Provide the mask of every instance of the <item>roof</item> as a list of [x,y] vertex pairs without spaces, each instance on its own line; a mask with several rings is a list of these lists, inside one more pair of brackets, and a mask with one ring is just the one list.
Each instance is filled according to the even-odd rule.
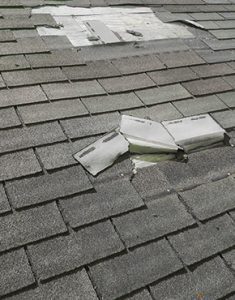
[[[115,165],[96,177],[89,175],[73,158],[72,154],[92,142],[119,123],[121,113],[150,118],[157,121],[168,120],[208,112],[231,135],[231,143],[235,143],[235,7],[234,0],[72,0],[66,1],[38,0],[0,0],[0,213],[0,299],[79,299],[83,300],[120,299],[142,300],[235,299],[235,148],[229,146],[209,149],[191,154],[188,163],[165,162],[140,170],[134,177],[131,171],[132,167],[128,159],[122,158]],[[183,18],[199,21],[208,31],[192,29],[195,39],[175,39],[111,46],[105,46],[75,49],[66,37],[40,37],[35,29],[37,25],[56,26],[51,15],[30,15],[31,8],[39,5],[56,3],[86,7],[110,5],[150,5],[158,16],[166,19]]]

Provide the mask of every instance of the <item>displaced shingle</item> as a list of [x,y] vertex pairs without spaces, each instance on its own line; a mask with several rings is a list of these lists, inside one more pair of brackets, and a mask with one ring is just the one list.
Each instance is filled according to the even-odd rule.
[[216,258],[202,264],[195,269],[190,273],[175,276],[167,280],[157,284],[151,287],[151,291],[153,295],[157,299],[178,299],[182,300],[195,299],[202,297],[206,299],[218,299],[228,294],[234,290],[234,280],[231,273],[225,265],[220,257],[216,257]]
[[217,112],[212,114],[213,118],[224,128],[226,129],[235,127],[235,110],[229,111]]
[[83,194],[72,199],[59,201],[63,210],[63,214],[66,219],[72,227],[77,227],[86,224],[94,222],[98,220],[102,219],[134,209],[143,205],[143,201],[135,190],[129,182],[128,180],[123,179],[101,184],[95,186],[96,192],[87,194]]
[[211,95],[211,96],[197,98],[195,99],[191,99],[179,101],[174,102],[174,104],[179,111],[185,116],[195,115],[203,113],[211,112],[219,110],[226,109],[227,108],[225,104],[215,95]]
[[11,154],[7,154],[0,156],[0,181],[5,180],[12,179],[18,177],[24,176],[37,173],[41,171],[41,168],[37,159],[33,151],[34,150],[25,150],[27,151],[22,151],[13,153]]
[[55,238],[29,247],[29,252],[38,277],[42,280],[44,280],[54,276],[74,269],[99,259],[121,251],[124,247],[121,242],[110,221],[97,224],[80,230],[73,235]]
[[34,277],[32,272],[24,249],[20,249],[0,256],[0,263],[1,267],[0,278],[0,296],[2,296],[28,286],[32,285],[35,281]]
[[145,89],[147,90],[136,91],[137,96],[146,104],[148,105],[152,104],[168,102],[175,100],[181,99],[190,98],[191,96],[186,89],[179,84],[174,84],[176,85],[171,85],[163,87],[157,88]]
[[53,123],[42,124],[29,127],[26,127],[9,130],[0,130],[0,153],[33,147],[40,145],[52,143],[65,140],[66,138],[61,128],[58,123],[53,122]]
[[138,289],[177,270],[181,269],[182,265],[167,242],[168,241],[162,240],[156,243],[152,243],[148,245],[137,249],[129,253],[105,262],[103,262],[90,268],[91,276],[92,280],[96,286],[97,290],[104,300],[107,299],[115,299],[134,290]]
[[185,68],[180,68],[164,70],[163,71],[149,72],[148,74],[154,82],[155,81],[158,85],[162,85],[174,83],[186,81],[196,79],[199,77],[189,68],[187,67]]
[[120,73],[110,62],[106,61],[98,61],[96,62],[87,62],[86,65],[82,66],[68,67],[64,67],[63,70],[64,74],[71,80],[79,80],[99,78],[110,77],[116,76],[120,75]]
[[43,85],[43,88],[46,93],[51,100],[59,99],[72,98],[88,96],[107,94],[104,90],[96,80],[92,80],[92,81],[79,82],[73,83],[59,83]]
[[[8,128],[13,127],[15,127],[21,125],[21,123],[18,117],[14,108],[7,108],[5,109],[1,109],[0,112],[0,129]],[[1,95],[0,97],[1,99]]]
[[60,66],[79,65],[84,63],[81,58],[79,53],[75,51],[68,49],[64,50],[60,50],[50,52],[52,53],[31,54],[25,56],[27,60],[33,68],[50,67],[56,66]]
[[119,126],[120,116],[118,113],[108,113],[110,114],[105,114],[89,117],[78,118],[61,121],[62,126],[64,127],[65,131],[70,138],[74,138],[83,137],[91,135],[105,133],[114,129]]
[[224,103],[230,107],[235,107],[235,92],[233,91],[231,92],[221,93],[217,95]]
[[162,62],[154,55],[144,55],[142,56],[137,56],[122,58],[114,60],[112,60],[113,65],[123,74],[128,74],[139,73],[153,70],[157,70],[164,69],[166,68]]
[[0,214],[3,213],[10,211],[11,209],[6,195],[2,184],[0,184]]
[[41,102],[45,102],[47,99],[40,86],[32,86],[32,87],[12,88],[14,89],[6,90],[2,90],[0,94],[0,107],[3,107],[12,106],[30,103]]
[[75,99],[71,100],[67,100],[52,102],[53,103],[40,104],[24,106],[18,108],[19,111],[25,124],[35,123],[67,118],[69,117],[87,115],[88,113],[85,107],[79,99]]
[[39,177],[34,177],[26,179],[13,182],[10,182],[6,185],[8,193],[13,205],[18,208],[28,206],[46,201],[52,200],[57,198],[61,198],[66,196],[71,195],[88,190],[92,188],[92,186],[81,166],[76,166],[69,168],[65,169],[52,174],[43,175]]
[[235,190],[235,182],[234,178],[227,178],[222,180],[214,182],[199,186],[192,190],[186,191],[180,194],[184,200],[191,209],[194,214],[198,219],[203,220],[224,212],[235,208],[234,198]]
[[207,223],[198,228],[188,230],[177,235],[169,237],[169,239],[175,249],[184,262],[188,265],[192,264],[196,262],[211,256],[232,246],[234,246],[235,242],[235,226],[231,219],[226,214],[225,216],[218,218]]
[[214,79],[197,80],[190,82],[182,83],[183,86],[192,94],[196,96],[197,96],[216,93],[226,91],[233,89],[232,88],[228,83],[221,78],[212,78]]
[[20,246],[26,244],[58,234],[66,231],[67,229],[65,225],[58,209],[55,203],[51,203],[46,205],[24,211],[19,212],[9,215],[0,218],[0,224],[1,240],[0,251],[2,251]]
[[121,94],[105,96],[82,98],[82,100],[85,106],[86,106],[90,113],[94,113],[105,112],[111,111],[120,110],[137,107],[144,106],[144,105],[134,93],[123,93]]
[[[218,63],[220,64],[205,65],[192,67],[192,70],[199,75],[199,77],[203,78],[216,76],[223,75],[231,74],[235,72],[232,68],[228,65],[224,63]],[[229,78],[230,77],[225,77],[225,79]]]
[[10,56],[6,56],[0,57],[0,71],[4,71],[20,69],[25,69],[30,67],[29,63],[27,61],[23,55],[12,55]]
[[191,51],[181,51],[183,52],[178,52],[164,53],[159,55],[160,60],[164,63],[165,63],[167,67],[171,68],[184,66],[188,66],[200,64],[204,64],[205,63],[203,59],[198,56],[195,52]]
[[58,68],[43,68],[45,69],[29,70],[15,71],[7,72],[3,72],[2,75],[5,81],[8,86],[16,86],[29,85],[42,83],[53,82],[62,81],[66,81],[67,79],[60,69]]
[[145,74],[139,74],[137,75],[130,75],[121,77],[104,79],[99,80],[99,82],[104,88],[108,93],[115,93],[129,91],[155,86],[155,83]]
[[184,207],[180,202],[176,195],[170,195],[163,198],[158,199],[147,203],[148,209],[132,212],[123,216],[118,217],[113,219],[114,224],[120,235],[128,247],[134,246],[137,244],[146,242],[160,237],[169,233],[180,229],[186,227],[195,223],[195,222],[191,215],[189,215]]

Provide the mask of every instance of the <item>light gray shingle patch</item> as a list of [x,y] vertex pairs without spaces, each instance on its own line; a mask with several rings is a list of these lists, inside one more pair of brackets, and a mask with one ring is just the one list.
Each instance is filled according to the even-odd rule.
[[155,86],[155,83],[145,74],[139,74],[135,75],[129,75],[121,77],[104,79],[100,79],[99,82],[104,88],[108,93],[115,93],[129,91],[145,88]]
[[235,37],[235,29],[220,29],[218,30],[210,30],[210,31],[216,38],[221,40],[228,39],[234,39]]
[[0,251],[2,251],[13,248],[49,237],[67,231],[67,229],[65,225],[58,209],[55,202],[47,205],[19,212],[1,217],[0,220],[1,227],[0,228],[1,236],[1,240]]
[[92,80],[92,81],[79,82],[73,83],[63,83],[45,84],[44,83],[43,88],[46,93],[51,100],[70,98],[89,96],[96,95],[101,95],[106,94],[106,92],[96,80]]
[[23,151],[10,154],[7,154],[0,156],[0,181],[5,180],[11,179],[23,176],[35,174],[41,171],[41,168],[37,159],[33,151],[34,150],[25,150],[27,151]]
[[223,20],[223,18],[220,14],[216,13],[212,13],[206,12],[208,13],[192,13],[190,14],[194,19],[198,21],[203,20]]
[[58,27],[58,25],[54,18],[53,18],[51,14],[32,14],[30,17],[30,21],[31,21],[33,25],[38,26],[43,26],[54,27]]
[[210,221],[204,225],[194,229],[190,229],[177,235],[169,237],[169,239],[175,249],[183,260],[185,264],[190,265],[220,252],[229,248],[235,244],[235,226],[230,217],[226,215]]
[[[5,108],[0,110],[0,129],[8,128],[13,127],[15,127],[21,125],[21,123],[18,117],[14,108]],[[1,95],[0,97],[1,99]]]
[[191,96],[187,90],[179,84],[174,84],[176,85],[171,85],[163,87],[158,88],[154,88],[138,91],[136,91],[137,96],[147,105],[168,102],[175,100],[185,99],[186,98],[190,98]]
[[31,285],[35,282],[35,280],[32,272],[24,249],[20,249],[0,256],[1,271],[0,274],[0,296],[3,296],[7,294]]
[[54,297],[57,299],[81,299],[92,300],[98,300],[98,299],[87,274],[84,269],[81,271],[79,271],[74,274],[69,275],[65,275],[64,277],[57,279],[47,283],[43,283],[40,287],[22,292],[14,296],[8,298],[14,300],[25,300],[32,299],[39,300],[43,299],[46,300],[50,300]]
[[121,251],[124,247],[121,242],[110,221],[105,221],[107,222],[99,223],[94,225],[80,230],[73,235],[65,236],[52,239],[29,247],[29,250],[33,265],[40,280],[44,280],[54,276],[71,270]]
[[208,50],[198,50],[197,53],[208,63],[215,63],[233,61],[235,58],[235,51],[231,50],[216,51]]
[[120,72],[108,61],[98,61],[96,62],[87,62],[86,65],[82,66],[78,66],[72,67],[74,66],[68,67],[64,67],[63,70],[64,74],[71,80],[80,80],[89,79],[100,78],[118,76],[120,75]]
[[170,195],[147,203],[148,209],[132,212],[123,216],[118,217],[113,219],[114,224],[125,243],[129,247],[155,239],[172,232],[180,229],[186,227],[195,223],[195,221],[192,217],[186,210],[184,206],[180,202],[177,195]]
[[229,111],[217,112],[212,114],[213,118],[215,118],[215,119],[223,128],[227,129],[235,127],[235,110],[227,110]]
[[82,101],[89,111],[91,113],[97,113],[113,111],[122,110],[130,108],[139,107],[144,106],[144,105],[137,96],[133,93],[123,93],[121,94],[105,96],[82,98]]
[[3,78],[8,86],[12,87],[13,86],[17,86],[30,85],[35,84],[52,82],[65,81],[67,80],[66,76],[64,75],[60,69],[61,68],[43,68],[45,69],[29,70],[15,71],[7,72],[3,72],[2,74]]
[[232,250],[223,254],[223,256],[226,261],[230,267],[234,270],[235,270],[235,249]]
[[234,198],[235,192],[235,179],[230,177],[225,179],[203,185],[199,186],[192,190],[186,191],[180,194],[184,200],[191,209],[198,219],[203,220],[214,216],[235,208]]
[[13,31],[7,30],[0,30],[0,42],[11,42],[15,41],[15,38],[12,32]]
[[141,247],[129,253],[105,262],[103,262],[90,268],[91,273],[91,277],[103,299],[114,299],[144,286],[173,272],[178,270],[182,267],[181,263],[175,255],[167,241],[162,240],[156,243],[152,243],[144,247]]
[[149,72],[148,75],[159,85],[163,85],[168,84],[181,82],[190,80],[197,79],[198,77],[190,68],[186,67],[187,68],[180,68],[164,70],[163,71]]
[[198,114],[211,112],[220,110],[225,109],[227,108],[225,104],[215,95],[211,95],[211,96],[197,98],[195,99],[191,99],[179,101],[174,102],[174,104],[181,113],[185,116],[196,115]]
[[217,95],[226,105],[232,108],[235,107],[235,92],[233,91],[231,92],[221,93]]
[[67,196],[92,189],[93,187],[87,177],[81,166],[76,166],[64,169],[52,174],[49,174],[25,179],[7,183],[6,187],[10,198],[12,202],[14,207],[18,208],[22,207],[31,206],[29,205],[40,203]]
[[225,296],[234,290],[233,284],[234,280],[231,273],[225,265],[220,256],[215,258],[195,268],[191,274],[184,274],[175,276],[167,280],[157,284],[151,287],[151,291],[156,299],[176,299],[187,300],[193,298],[202,297],[210,299],[217,299],[221,297]]
[[68,37],[64,35],[65,36],[43,36],[42,39],[49,50],[69,49],[73,48],[73,46]]
[[18,128],[10,130],[0,130],[0,152],[1,153],[34,147],[40,145],[48,144],[56,142],[65,140],[66,138],[61,128],[58,123],[52,122],[54,123],[50,123],[32,126],[30,127]]
[[194,80],[196,81],[182,83],[183,86],[192,94],[196,96],[204,95],[209,94],[217,93],[227,91],[232,89],[232,88],[226,81],[221,78],[211,78],[213,79],[198,80]]
[[153,70],[157,70],[164,69],[166,68],[162,62],[154,55],[145,55],[141,56],[137,56],[122,58],[114,60],[112,60],[112,62],[117,69],[123,74],[129,74],[145,72]]
[[143,201],[128,180],[122,179],[111,182],[100,184],[95,185],[96,192],[81,195],[71,199],[67,200],[61,200],[60,203],[63,210],[63,214],[72,227],[76,227],[91,223],[118,214],[137,208],[143,205]]
[[[200,66],[196,66],[192,67],[192,70],[199,75],[199,77],[203,78],[216,76],[232,74],[235,72],[230,66],[224,63],[218,63],[220,64],[204,65]],[[225,78],[227,78],[226,76]]]
[[0,184],[0,213],[4,213],[10,211],[11,209],[6,195],[2,184]]
[[164,53],[159,55],[160,60],[164,63],[165,63],[167,67],[172,68],[176,67],[189,66],[193,65],[204,64],[205,62],[203,59],[198,56],[195,52],[191,51],[181,51],[183,52],[178,52]]
[[30,67],[29,63],[27,61],[23,55],[13,55],[11,56],[6,56],[0,57],[0,71],[4,71],[20,69],[25,69]]
[[53,120],[64,119],[70,117],[80,116],[84,115],[88,115],[88,111],[79,99],[75,99],[69,100],[58,101],[50,103],[32,105],[22,106],[18,108],[19,112],[22,117],[25,124],[29,124],[43,122]]
[[44,52],[48,52],[49,50],[46,46],[42,39],[39,37],[34,37],[32,38],[26,38],[18,39],[16,43],[15,42],[3,43],[1,44],[0,55],[7,55],[22,54],[37,53]]
[[0,94],[0,107],[14,106],[17,105],[26,104],[30,103],[43,102],[47,101],[47,97],[46,96],[43,92],[40,86],[33,86],[31,87],[14,88],[12,89],[7,90],[2,90]]
[[114,129],[119,125],[120,120],[120,116],[119,114],[115,112],[115,113],[104,114],[90,117],[86,117],[70,119],[62,121],[61,122],[61,123],[69,137],[71,138],[75,138],[88,136],[96,134],[100,134],[105,133]]

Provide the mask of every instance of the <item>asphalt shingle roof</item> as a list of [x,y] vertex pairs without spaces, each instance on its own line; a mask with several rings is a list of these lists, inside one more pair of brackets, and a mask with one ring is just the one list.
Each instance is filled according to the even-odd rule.
[[[103,173],[94,178],[75,161],[72,154],[84,147],[101,135],[117,127],[122,113],[163,121],[208,112],[231,135],[231,143],[235,144],[235,8],[234,0],[53,0],[0,0],[0,277],[0,298],[16,300],[47,299],[113,300],[118,299],[143,300],[235,299],[235,148],[229,146],[205,150],[190,154],[188,164],[173,161],[160,163],[154,166],[140,170],[133,177],[130,161],[124,158]],[[133,44],[75,49],[66,37],[40,37],[36,30],[37,25],[58,26],[53,18],[48,14],[31,15],[31,9],[39,5],[56,3],[80,7],[130,5],[149,5],[163,21],[185,18],[200,22],[208,31],[192,29],[195,39],[172,39]]]

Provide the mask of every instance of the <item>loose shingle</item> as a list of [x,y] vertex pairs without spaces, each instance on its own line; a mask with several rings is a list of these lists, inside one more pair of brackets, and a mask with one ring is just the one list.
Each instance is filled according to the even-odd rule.
[[187,68],[180,68],[164,70],[163,71],[149,72],[148,74],[151,78],[154,81],[159,85],[163,85],[168,84],[181,82],[190,80],[197,79],[198,77],[190,68],[186,67]]
[[120,110],[131,108],[144,106],[144,105],[134,93],[123,93],[121,94],[105,96],[82,98],[82,100],[85,106],[86,106],[90,113],[95,113],[111,111]]
[[53,103],[40,104],[24,106],[18,108],[19,111],[25,124],[29,124],[43,122],[53,120],[64,119],[70,117],[86,115],[88,114],[88,111],[79,99],[75,99],[71,100],[67,100],[52,102]]
[[5,216],[0,218],[0,228],[1,238],[0,251],[2,251],[13,248],[55,235],[61,233],[65,232],[67,229],[65,225],[58,209],[55,203],[51,203],[46,205],[24,211],[19,212]]
[[82,66],[68,67],[64,67],[63,70],[64,74],[71,80],[78,80],[91,79],[98,78],[111,77],[120,75],[120,73],[110,62],[106,61],[98,61],[96,62],[87,62],[86,65]]
[[196,96],[204,95],[209,94],[217,93],[227,91],[232,89],[232,87],[225,81],[221,78],[212,78],[214,79],[197,80],[190,82],[186,82],[182,84],[190,93]]
[[6,56],[0,57],[0,71],[4,71],[20,69],[25,69],[30,67],[29,63],[27,61],[23,55],[12,55],[10,56]]
[[179,111],[185,116],[196,115],[198,114],[211,112],[220,110],[225,109],[227,108],[225,104],[215,95],[211,95],[211,96],[197,98],[195,99],[191,99],[179,101],[174,102],[174,104]]
[[169,239],[175,249],[184,262],[185,264],[189,265],[197,262],[201,260],[209,257],[235,245],[235,226],[231,219],[226,214],[225,216],[218,218],[207,223],[198,228],[193,229],[186,231],[174,236],[169,237]]
[[217,95],[224,103],[230,107],[235,107],[235,92],[233,91],[231,92],[221,93]]
[[33,87],[12,88],[14,89],[6,90],[2,90],[0,94],[0,107],[14,106],[23,104],[41,102],[45,102],[47,99],[40,86],[32,86]]
[[171,85],[163,87],[158,88],[154,88],[138,91],[136,91],[137,96],[146,104],[148,105],[173,101],[173,100],[177,100],[181,99],[190,98],[191,96],[187,90],[179,84],[174,84],[176,85]]
[[24,249],[20,249],[0,256],[0,263],[1,267],[0,278],[0,296],[3,296],[7,294],[31,285],[35,282],[35,280],[32,272]]
[[101,223],[82,229],[74,234],[73,236],[60,237],[34,245],[29,247],[29,251],[33,265],[37,273],[37,276],[42,280],[44,280],[54,276],[74,269],[94,261],[105,257],[120,251],[124,248],[110,221]]
[[111,182],[100,184],[95,186],[96,193],[83,194],[74,198],[67,200],[60,201],[61,206],[63,210],[63,214],[66,219],[72,227],[77,227],[82,225],[91,223],[96,221],[102,219],[134,209],[139,207],[143,205],[143,201],[135,190],[129,182],[128,180],[122,179]]
[[105,262],[103,262],[90,268],[91,277],[98,291],[104,300],[106,299],[110,300],[115,299],[134,290],[138,289],[173,272],[178,270],[182,267],[181,263],[175,255],[169,244],[164,240],[161,241],[147,245],[148,246],[141,247],[129,253]]
[[6,195],[2,184],[0,184],[0,213],[4,213],[10,211],[11,209]]
[[104,114],[95,116],[79,118],[70,119],[62,121],[61,122],[62,126],[64,127],[65,131],[70,138],[75,138],[88,136],[96,134],[100,134],[105,133],[114,129],[119,126],[120,116],[118,113],[110,113],[108,114]]
[[72,98],[88,96],[107,94],[104,90],[96,80],[92,80],[92,81],[79,82],[73,83],[59,83],[43,85],[43,88],[49,98],[49,99],[54,100],[59,99]]
[[41,168],[37,159],[33,151],[34,150],[25,150],[27,151],[22,151],[9,154],[5,154],[1,156],[0,157],[0,181],[5,180],[11,179],[19,177],[33,174],[37,173],[41,171]]
[[52,174],[43,175],[39,177],[34,177],[22,180],[7,183],[6,187],[10,198],[14,206],[18,208],[28,206],[46,201],[71,195],[88,190],[92,188],[92,186],[81,166],[75,166],[70,168],[65,169]]
[[66,138],[61,128],[58,123],[54,122],[53,123],[49,123],[38,125],[33,126],[14,129],[9,130],[0,130],[0,152],[1,153],[23,149],[56,142],[65,140]]
[[222,180],[214,182],[199,186],[192,190],[186,191],[180,194],[184,200],[191,209],[193,213],[197,216],[198,219],[203,220],[219,214],[232,209],[235,208],[234,198],[235,192],[235,180],[232,178],[227,178]]
[[15,71],[7,72],[3,72],[2,75],[5,81],[8,86],[19,86],[36,84],[43,83],[62,81],[66,81],[67,79],[66,77],[59,68],[44,68],[46,69],[29,70]]
[[[224,63],[218,63],[220,64],[205,65],[192,67],[192,70],[199,75],[199,77],[203,78],[217,76],[222,75],[226,75],[231,74],[235,72],[230,66]],[[226,79],[228,78],[230,77],[226,77]]]
[[227,110],[229,111],[217,112],[212,114],[213,117],[222,127],[226,129],[235,127],[235,110]]
[[15,127],[21,125],[21,123],[18,117],[14,108],[7,108],[5,109],[1,109],[0,112],[0,129],[8,128],[13,127]]
[[120,77],[104,79],[100,79],[99,82],[104,88],[108,93],[115,93],[129,91],[145,88],[155,86],[155,83],[145,74],[140,74],[136,75],[131,75]]
[[206,262],[199,266],[190,273],[175,276],[167,280],[157,284],[151,287],[151,291],[153,295],[157,299],[167,300],[170,299],[178,299],[182,300],[195,299],[202,297],[206,299],[218,299],[230,293],[234,290],[234,280],[231,273],[225,265],[220,257],[216,257],[215,259]]
[[114,224],[120,235],[125,242],[128,247],[134,246],[137,244],[149,241],[160,237],[169,233],[180,229],[186,227],[195,223],[194,219],[187,212],[184,206],[180,202],[176,195],[170,195],[163,198],[158,199],[147,203],[148,209],[132,212],[123,216],[118,217],[113,219]]
[[123,74],[129,74],[145,72],[153,70],[157,70],[164,69],[166,68],[162,62],[154,55],[144,55],[142,56],[137,56],[122,58],[114,60],[112,60],[113,65]]
[[205,62],[203,59],[198,56],[195,52],[191,51],[180,51],[182,52],[178,52],[164,53],[159,55],[160,60],[165,63],[167,67],[171,68],[184,66],[188,66],[200,64],[204,64]]

